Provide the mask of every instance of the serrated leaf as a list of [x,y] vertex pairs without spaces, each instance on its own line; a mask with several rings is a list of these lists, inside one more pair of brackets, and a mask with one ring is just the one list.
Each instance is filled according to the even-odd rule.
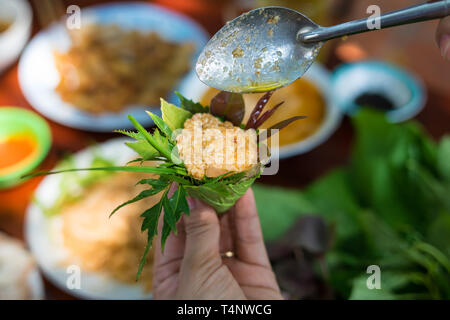
[[141,215],[144,219],[142,226],[142,231],[147,230],[147,243],[143,254],[141,258],[136,276],[136,281],[139,280],[140,276],[145,265],[147,256],[152,244],[154,236],[157,234],[157,229],[158,223],[162,208],[162,204],[160,200],[156,205],[149,209],[148,209]]
[[164,223],[167,223],[171,230],[176,234],[177,234],[177,229],[176,224],[175,213],[174,209],[170,203],[169,199],[165,193],[162,199],[162,202],[164,210]]
[[133,138],[137,140],[145,140],[145,138],[140,132],[136,132],[125,130],[113,130],[115,131],[113,132],[120,133],[129,137]]
[[117,207],[111,212],[110,217],[121,208],[125,206],[141,200],[145,198],[156,194],[164,190],[169,185],[160,185],[162,186],[155,187],[143,191],[138,195],[132,199],[123,203]]
[[181,108],[190,112],[193,114],[198,113],[208,113],[209,111],[209,107],[201,105],[200,103],[195,103],[191,100],[186,98],[178,92],[175,91],[175,94],[179,97],[180,101],[180,108]]
[[[180,184],[175,192],[169,200],[169,202],[173,210],[176,223],[179,221],[183,213],[189,215],[190,213],[189,206],[186,199],[187,195],[183,187]],[[168,223],[165,223],[163,226],[161,241],[161,250],[163,251],[165,246],[166,238],[170,235],[171,229]]]
[[193,114],[186,110],[169,103],[161,98],[161,105],[162,119],[169,127],[172,131],[183,128],[184,123],[187,119],[191,118]]

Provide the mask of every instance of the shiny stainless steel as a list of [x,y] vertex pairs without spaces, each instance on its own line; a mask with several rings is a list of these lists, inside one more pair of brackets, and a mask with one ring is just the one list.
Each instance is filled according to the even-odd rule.
[[221,90],[239,92],[252,92],[256,90],[267,91],[266,89],[284,86],[299,78],[309,67],[313,62],[323,43],[306,44],[296,41],[298,30],[310,31],[319,26],[303,15],[293,10],[281,7],[265,7],[248,12],[227,23],[220,31],[215,34],[205,47],[198,59],[196,66],[196,72],[201,81],[210,86]]
[[[409,24],[429,20],[441,18],[450,15],[450,0],[446,0],[435,2],[422,4],[390,12],[380,16],[380,25],[382,29],[405,24]],[[299,34],[298,40],[305,43],[311,43],[319,41],[324,41],[347,35],[355,34],[377,30],[378,29],[369,29],[367,22],[367,18],[357,20],[344,23],[339,25],[328,27],[320,27],[311,31],[311,32]]]
[[[314,61],[323,44],[323,41],[347,35],[378,30],[368,28],[368,18],[361,19],[330,27],[323,27],[316,24],[307,17],[296,11],[282,7],[265,7],[253,10],[240,16],[229,22],[210,39],[197,60],[196,71],[200,80],[209,86],[222,90],[242,93],[262,91],[266,91],[287,85],[299,78],[305,73]],[[422,4],[380,15],[380,27],[385,28],[439,18],[450,15],[450,0]]]

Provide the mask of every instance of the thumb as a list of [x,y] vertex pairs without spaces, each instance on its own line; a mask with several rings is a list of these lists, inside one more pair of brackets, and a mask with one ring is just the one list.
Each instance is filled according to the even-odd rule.
[[209,206],[194,198],[190,198],[189,200],[191,211],[189,216],[184,216],[186,238],[185,249],[185,259],[196,266],[200,266],[207,262],[211,262],[215,260],[220,262],[219,246],[220,232],[220,227],[219,220],[215,211]]
[[436,34],[436,39],[442,55],[445,59],[450,60],[450,17],[447,17],[440,20]]

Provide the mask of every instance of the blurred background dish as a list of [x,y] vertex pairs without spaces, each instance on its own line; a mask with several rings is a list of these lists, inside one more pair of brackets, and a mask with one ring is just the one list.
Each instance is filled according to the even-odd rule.
[[[46,177],[36,190],[34,202],[28,207],[25,226],[26,240],[39,265],[47,278],[62,290],[81,298],[100,299],[142,299],[151,298],[152,272],[151,255],[139,281],[135,281],[138,264],[146,243],[146,235],[140,232],[140,224],[139,215],[157,200],[158,195],[154,196],[122,209],[109,218],[110,214],[114,208],[133,197],[140,192],[133,186],[142,178],[142,174],[130,173],[110,173],[91,171],[78,172]],[[59,168],[76,168],[93,166],[122,165],[136,156],[124,143],[127,139],[114,139],[102,144],[88,148],[68,158],[59,164]],[[80,269],[80,288],[69,289],[67,283],[70,273],[67,269],[70,265]]]
[[392,65],[378,61],[366,61],[352,64],[345,64],[341,66],[334,71],[332,79],[333,93],[333,98],[335,102],[342,111],[350,114],[354,113],[357,109],[364,106],[378,109],[386,113],[387,118],[393,122],[399,122],[407,120],[418,114],[424,106],[426,101],[426,94],[421,81],[405,71]]
[[15,107],[2,107],[0,110],[0,189],[13,186],[24,181],[19,178],[37,167],[45,157],[50,149],[51,141],[51,135],[50,130],[46,122],[39,116],[33,112]]
[[0,300],[38,300],[44,298],[44,286],[36,264],[34,259],[24,247],[22,242],[9,236],[2,232],[0,232]]
[[24,47],[30,35],[32,22],[32,14],[31,9],[27,1],[21,0],[0,0],[0,74],[16,60]]
[[[261,128],[268,128],[280,121],[286,118],[296,116],[307,116],[307,118],[291,124],[278,133],[280,146],[279,155],[281,159],[301,154],[310,151],[327,140],[332,135],[339,125],[342,117],[341,111],[337,107],[332,98],[332,90],[330,82],[330,73],[319,63],[314,63],[304,76],[296,81],[291,85],[275,91],[266,109],[267,110],[282,101],[285,101],[277,113],[261,126]],[[244,98],[246,106],[246,113],[244,117],[244,123],[246,122],[252,110],[256,103],[264,94],[244,94]],[[216,89],[204,86],[204,94],[200,100],[203,105],[209,105],[211,100],[219,91]]]
[[[190,98],[198,89],[191,80],[196,76],[191,70],[180,80],[176,78],[187,70],[184,59],[174,59],[171,50],[163,50],[162,41],[178,43],[188,43],[195,47],[191,63],[195,62],[196,57],[208,38],[202,28],[189,18],[155,5],[131,2],[102,5],[83,9],[81,23],[82,29],[96,24],[112,26],[116,25],[121,31],[114,34],[109,27],[108,34],[115,41],[108,48],[88,50],[92,59],[70,50],[72,43],[67,30],[62,22],[54,24],[39,33],[26,48],[19,65],[19,82],[25,96],[35,109],[55,121],[71,127],[93,131],[112,131],[119,128],[130,128],[127,114],[131,114],[145,126],[152,125],[151,119],[146,115],[144,105],[147,109],[158,107],[159,103],[140,105],[130,104],[124,109],[120,106],[113,106],[119,102],[114,100],[110,107],[106,106],[111,99],[120,100],[125,103],[133,100],[155,102],[154,94],[145,100],[130,95],[145,95],[152,85],[157,93],[170,92],[168,100],[174,102],[175,96],[172,91],[178,91]],[[130,30],[136,30],[142,33],[155,32],[160,36],[159,45],[154,47],[125,46]],[[133,79],[133,70],[123,70],[131,67],[141,69],[149,73],[151,68],[155,68],[151,63],[141,64],[147,55],[153,55],[155,62],[166,64],[166,68],[157,67],[149,79],[139,78],[139,72],[135,71],[137,79]],[[96,67],[97,71],[91,70],[88,75],[82,70],[70,73],[61,78],[58,70],[68,70],[72,61],[81,68],[85,64]],[[85,87],[69,95],[68,88],[70,83],[80,84]],[[123,81],[130,90],[122,93],[119,81]],[[100,65],[105,61],[114,62],[116,67]],[[91,113],[112,110],[117,113],[103,113],[99,116]],[[132,64],[125,63],[131,57],[140,61]],[[120,45],[115,52],[111,47],[114,43]],[[109,84],[93,83],[95,79]],[[78,108],[66,101],[77,102]],[[167,88],[172,83],[178,83],[175,87]],[[140,33],[135,33],[131,37],[137,38]],[[102,37],[94,33],[93,38]],[[80,42],[90,40],[85,37]],[[96,109],[92,104],[100,104]],[[75,61],[80,58],[84,63]],[[75,75],[75,79],[71,79],[70,75]],[[133,91],[133,86],[140,87]],[[145,50],[139,53],[135,50]],[[163,82],[167,83],[159,88]],[[70,30],[75,33],[79,31]]]

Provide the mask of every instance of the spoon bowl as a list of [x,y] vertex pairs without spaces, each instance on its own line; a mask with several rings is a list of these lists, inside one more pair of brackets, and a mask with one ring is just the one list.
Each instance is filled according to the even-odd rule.
[[250,11],[229,22],[211,38],[200,55],[196,65],[196,71],[199,79],[207,85],[225,91],[244,93],[252,93],[268,91],[285,86],[296,80],[305,73],[314,61],[323,43],[319,42],[306,43],[297,40],[298,35],[312,31],[320,27],[305,16],[294,10],[282,7],[266,7]]

